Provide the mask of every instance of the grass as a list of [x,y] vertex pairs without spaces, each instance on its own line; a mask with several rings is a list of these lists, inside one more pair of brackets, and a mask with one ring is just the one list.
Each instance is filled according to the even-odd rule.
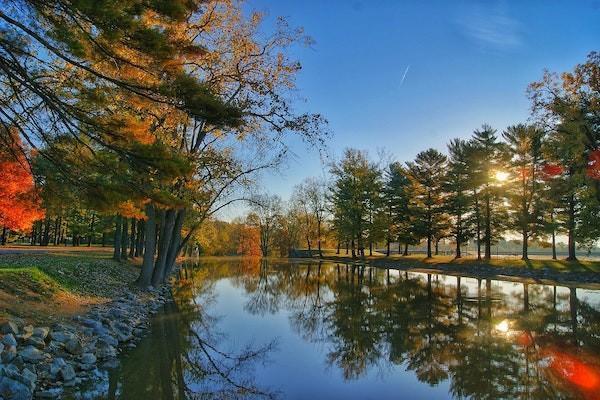
[[100,303],[122,294],[137,277],[138,268],[131,264],[116,262],[110,259],[110,254],[104,251],[71,251],[63,249],[56,249],[46,253],[0,254],[0,319],[18,317],[38,321],[52,321],[78,313],[90,305]]
[[[395,254],[388,257],[381,253],[377,253],[372,256],[366,256],[365,259],[370,261],[379,260],[390,262],[400,266],[405,266],[429,268],[444,265],[465,266],[485,266],[503,268],[509,267],[514,268],[532,269],[536,270],[547,269],[559,272],[600,272],[600,261],[591,261],[587,260],[575,261],[544,259],[537,259],[525,260],[510,258],[493,258],[488,261],[479,261],[473,257],[466,257],[459,259],[455,259],[451,256],[444,255],[427,258],[422,254],[403,256]],[[334,250],[324,250],[324,256],[330,258],[335,258],[346,259],[349,257],[343,251],[341,255],[336,255]]]

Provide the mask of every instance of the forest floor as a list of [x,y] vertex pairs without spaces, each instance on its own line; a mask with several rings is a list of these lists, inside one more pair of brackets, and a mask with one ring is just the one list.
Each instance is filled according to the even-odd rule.
[[540,281],[556,281],[564,283],[586,283],[600,285],[600,261],[584,260],[577,261],[555,260],[548,258],[538,258],[527,260],[512,258],[493,258],[489,260],[478,260],[473,257],[466,257],[459,259],[455,259],[451,256],[435,256],[429,259],[423,255],[412,255],[404,256],[396,254],[387,257],[381,253],[355,259],[342,253],[338,255],[332,250],[327,250],[322,253],[324,258],[331,261],[356,262],[367,262],[376,267],[386,268],[420,270],[432,270],[447,273],[464,273],[476,276],[486,277],[495,276],[505,276],[530,279]]
[[0,249],[0,322],[10,318],[21,318],[34,323],[50,323],[59,321],[84,312],[91,305],[103,303],[125,293],[137,276],[139,269],[134,264],[114,262],[111,258],[111,249],[95,247],[50,247],[44,248],[11,247]]

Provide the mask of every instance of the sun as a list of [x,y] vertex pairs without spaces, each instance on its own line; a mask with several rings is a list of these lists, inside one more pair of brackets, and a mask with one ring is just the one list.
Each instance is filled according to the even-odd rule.
[[507,181],[509,177],[509,173],[504,171],[496,171],[494,176],[497,181],[502,182]]

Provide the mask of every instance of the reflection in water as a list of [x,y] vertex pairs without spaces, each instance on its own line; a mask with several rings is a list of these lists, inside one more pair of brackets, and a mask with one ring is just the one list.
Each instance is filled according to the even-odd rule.
[[[172,307],[155,321],[152,333],[112,374],[110,398],[141,399],[145,398],[184,399],[199,397],[242,398],[274,395],[261,387],[279,388],[282,398],[304,398],[328,393],[328,397],[363,398],[365,393],[374,398],[422,398],[445,397],[486,399],[513,398],[541,399],[560,398],[600,399],[600,292],[579,289],[377,269],[356,265],[324,263],[269,263],[265,261],[245,259],[234,261],[202,261],[201,265],[186,265],[180,272],[181,278]],[[270,343],[256,349],[238,348],[234,357],[219,350],[220,346],[233,346],[232,334],[244,340]],[[274,365],[271,369],[261,363],[268,352]],[[213,308],[222,314],[222,318],[208,317]],[[222,325],[225,331],[220,335],[211,333]],[[272,339],[279,339],[277,350],[270,345]],[[311,366],[299,374],[298,365]]]
[[253,375],[255,365],[265,363],[270,352],[276,349],[274,340],[262,346],[249,346],[231,351],[221,346],[227,335],[216,330],[220,319],[209,314],[206,310],[214,300],[211,281],[202,278],[204,271],[196,271],[193,281],[188,270],[183,270],[173,295],[174,302],[166,303],[162,311],[153,319],[150,334],[133,350],[122,359],[118,367],[107,372],[107,380],[82,396],[87,397],[92,393],[100,393],[96,398],[115,399],[159,399],[164,400],[262,398],[275,398],[277,393],[255,385]]

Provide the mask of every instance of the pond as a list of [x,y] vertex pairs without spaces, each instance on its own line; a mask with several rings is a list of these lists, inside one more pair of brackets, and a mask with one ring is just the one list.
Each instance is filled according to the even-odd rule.
[[154,318],[150,334],[141,341],[139,346],[123,356],[118,367],[105,372],[105,380],[94,391],[109,399],[279,398],[284,399],[436,399],[457,398],[600,399],[600,291],[577,288],[379,269],[327,262],[316,263],[235,259],[207,259],[185,264],[174,290],[174,299]]

